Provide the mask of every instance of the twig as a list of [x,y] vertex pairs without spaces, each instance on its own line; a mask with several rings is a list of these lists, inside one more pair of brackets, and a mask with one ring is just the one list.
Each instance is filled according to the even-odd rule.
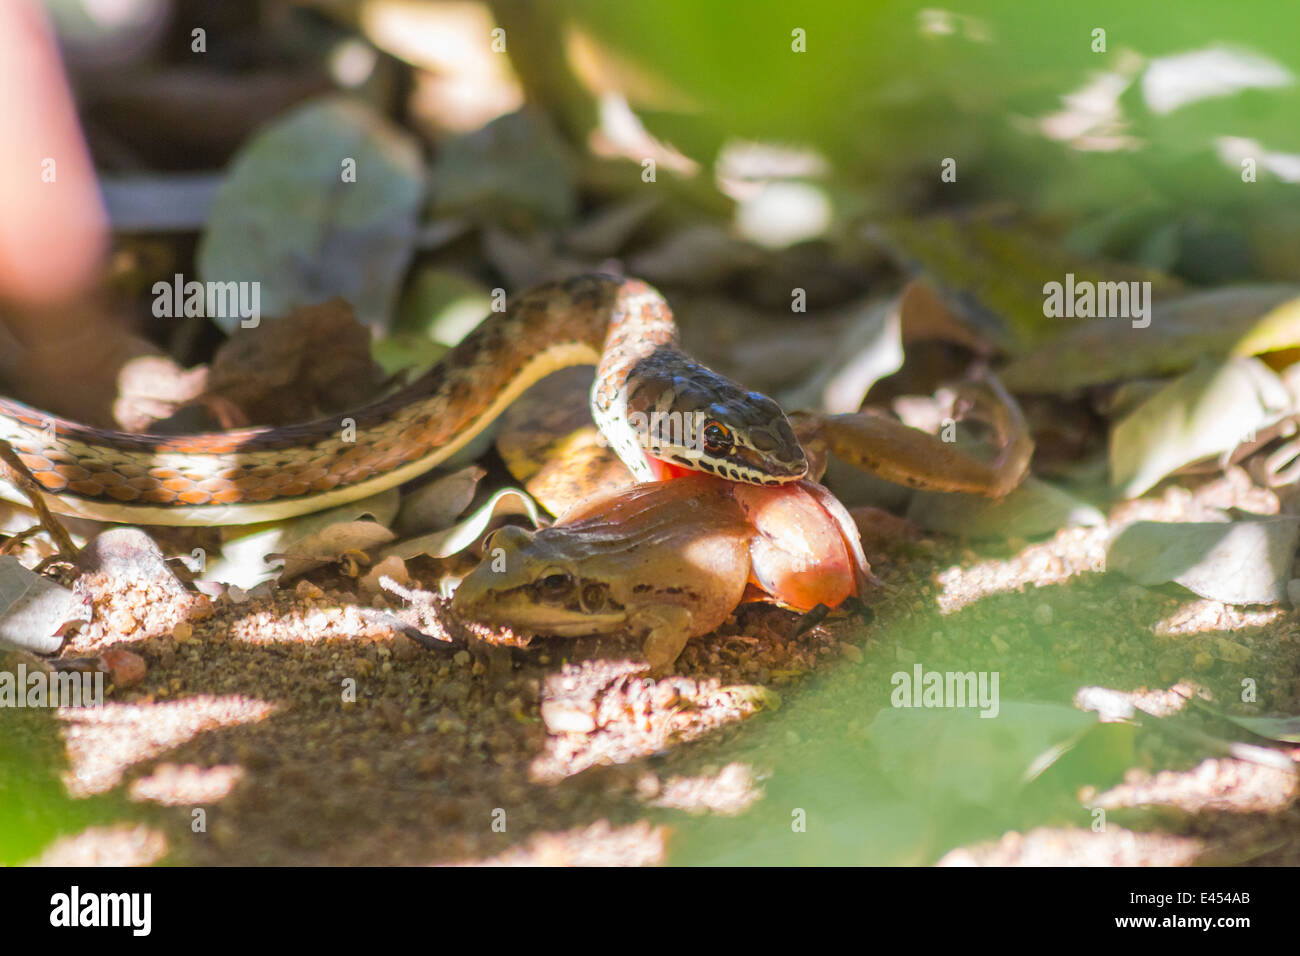
[[52,537],[62,556],[71,559],[79,552],[68,532],[46,505],[42,489],[11,445],[6,441],[0,438],[0,470],[4,471],[8,479],[27,499],[36,512],[41,525]]

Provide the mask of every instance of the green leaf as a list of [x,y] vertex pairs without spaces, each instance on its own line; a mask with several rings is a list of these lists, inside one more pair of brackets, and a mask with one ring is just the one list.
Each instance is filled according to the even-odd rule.
[[471,465],[440,477],[404,495],[394,525],[399,534],[406,536],[446,529],[470,506],[477,492],[479,483],[486,473],[481,466]]
[[460,553],[479,539],[496,517],[519,514],[528,516],[534,527],[538,527],[541,521],[537,506],[526,492],[515,488],[504,488],[496,493],[468,516],[449,528],[397,543],[384,550],[381,557],[395,555],[405,560],[421,555],[437,558],[445,558]]
[[1065,527],[1102,525],[1106,517],[1095,507],[1044,481],[1029,475],[1017,488],[1000,500],[993,500],[977,495],[919,492],[913,494],[908,511],[908,519],[929,530],[975,538],[1031,538],[1050,533]]
[[25,568],[14,556],[0,556],[0,649],[6,645],[40,653],[53,653],[63,645],[63,631],[71,623],[88,623],[91,615],[89,604],[69,590]]
[[887,776],[904,782],[908,794],[923,803],[942,806],[972,804],[990,806],[1008,801],[1024,783],[1041,773],[1065,751],[1061,748],[1097,722],[1094,715],[1061,705],[1003,701],[993,719],[983,719],[977,709],[916,709],[900,707],[883,708],[868,730]]
[[1043,345],[1011,362],[999,374],[1006,387],[1016,392],[1061,393],[1112,382],[1180,373],[1193,366],[1203,356],[1242,355],[1249,344],[1271,345],[1284,337],[1280,332],[1262,334],[1256,339],[1253,329],[1270,319],[1271,311],[1300,294],[1300,286],[1267,284],[1229,287],[1163,300],[1156,295],[1149,327],[1136,329],[1128,322],[1082,320]]
[[[359,320],[372,327],[388,324],[399,284],[412,254],[425,176],[416,141],[361,103],[335,96],[301,106],[260,132],[233,159],[229,177],[218,192],[198,254],[199,271],[204,281],[251,281],[260,283],[260,308],[265,315],[281,316],[295,306],[313,304],[340,295],[352,305]],[[239,317],[210,317],[229,334],[239,327]]]
[[456,273],[438,269],[421,269],[415,275],[403,300],[398,326],[399,330],[423,333],[428,339],[446,346],[454,346],[492,312],[492,295],[483,285]]
[[[282,576],[288,578],[334,559],[346,550],[363,550],[391,541],[395,537],[388,527],[397,515],[401,493],[395,488],[329,510],[288,519],[245,526],[234,526],[225,530],[220,558],[208,565],[204,579],[235,585],[245,590]],[[289,555],[283,567],[271,567],[267,562],[270,557]]]
[[1219,716],[1259,736],[1283,742],[1300,744],[1300,717],[1242,717],[1218,712]]
[[1292,399],[1279,378],[1258,359],[1237,357],[1221,362],[1204,362],[1164,387],[1128,414],[1111,432],[1110,459],[1112,482],[1127,497],[1138,497],[1179,468],[1230,450],[1251,439],[1258,430],[1274,423],[1291,411]]
[[[1276,227],[1290,240],[1297,235],[1290,185],[1260,165],[1259,181],[1244,187],[1237,164],[1226,162],[1215,145],[1224,136],[1256,141],[1261,152],[1300,153],[1300,84],[1247,90],[1158,113],[1147,100],[1147,72],[1162,57],[1222,46],[1295,67],[1300,7],[1271,0],[1187,0],[1174,18],[1157,5],[1105,0],[1082,4],[1012,4],[975,0],[955,6],[834,0],[792,8],[786,0],[701,3],[696,0],[668,0],[640,5],[596,0],[566,0],[577,31],[594,46],[650,132],[694,158],[708,163],[723,139],[809,144],[864,184],[871,210],[906,208],[935,184],[944,156],[959,160],[952,202],[991,196],[1044,218],[1071,221],[1083,213],[1106,217],[1139,201],[1151,214],[1124,247],[1107,251],[1133,261],[1146,238],[1173,219],[1186,224],[1151,252],[1191,274],[1223,273],[1275,255],[1257,226]],[[1226,257],[1196,238],[1211,229],[1244,254]],[[1107,31],[1109,50],[1093,52],[1091,38],[1098,25]]]
[[1234,355],[1255,355],[1300,346],[1300,297],[1291,298],[1274,308],[1256,322],[1253,328],[1234,345],[1232,351]]
[[1282,517],[1230,522],[1135,522],[1122,529],[1109,543],[1106,567],[1148,587],[1175,581],[1199,596],[1229,604],[1273,604],[1287,600],[1286,588],[1300,535],[1300,517]]
[[564,225],[573,218],[578,204],[569,157],[562,142],[544,117],[528,109],[502,116],[478,130],[445,143],[433,164],[430,175],[435,217],[462,217],[475,222],[526,228],[533,225]]
[[948,216],[892,221],[872,228],[869,234],[907,268],[920,272],[942,297],[955,314],[966,320],[975,332],[1014,354],[1056,335],[1064,323],[1084,322],[1113,329],[1121,323],[1113,319],[1067,319],[1046,316],[1044,286],[1050,282],[1064,283],[1067,274],[1073,274],[1075,283],[1149,281],[1155,290],[1175,287],[1167,277],[1116,264],[1091,262],[1027,229],[992,222],[963,220]]

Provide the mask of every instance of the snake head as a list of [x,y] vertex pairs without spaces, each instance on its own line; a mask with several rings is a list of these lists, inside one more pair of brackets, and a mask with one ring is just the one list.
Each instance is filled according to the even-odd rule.
[[776,485],[797,481],[806,475],[809,465],[804,451],[783,411],[777,403],[761,393],[749,391],[739,400],[727,396],[697,414],[699,422],[699,439],[697,446],[701,452],[696,467],[731,479],[755,484]]
[[626,417],[647,456],[670,466],[710,473],[730,480],[763,485],[778,485],[800,480],[808,471],[808,460],[781,406],[764,394],[746,390],[729,379],[678,354],[664,355],[665,349],[640,362],[633,370],[637,384],[628,397]]

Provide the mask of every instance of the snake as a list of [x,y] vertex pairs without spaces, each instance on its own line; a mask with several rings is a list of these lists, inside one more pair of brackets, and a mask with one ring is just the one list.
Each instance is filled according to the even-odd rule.
[[[119,523],[166,525],[243,525],[308,514],[358,501],[407,482],[442,464],[491,424],[526,389],[554,371],[572,365],[596,365],[589,406],[599,430],[638,481],[660,480],[683,471],[703,471],[737,482],[775,486],[803,478],[809,465],[787,417],[772,398],[746,389],[683,352],[672,311],[661,294],[642,280],[590,273],[542,285],[512,298],[503,311],[493,311],[426,373],[392,393],[340,415],[297,424],[171,436],[102,429],[66,420],[7,398],[0,398],[0,433],[29,471],[50,510],[61,514]],[[26,503],[18,489],[0,478],[0,497]]]

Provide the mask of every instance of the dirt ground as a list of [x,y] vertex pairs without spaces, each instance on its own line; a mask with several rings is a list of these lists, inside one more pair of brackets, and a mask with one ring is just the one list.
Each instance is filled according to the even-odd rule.
[[[452,620],[432,594],[412,606],[391,595],[357,597],[357,581],[326,571],[267,597],[210,599],[177,589],[93,579],[96,620],[70,643],[65,657],[127,647],[146,659],[146,679],[100,708],[59,712],[70,761],[65,784],[74,795],[123,792],[141,808],[138,823],[90,829],[49,846],[44,863],[299,864],[655,864],[689,858],[690,823],[756,812],[811,744],[860,739],[874,712],[888,703],[890,673],[922,659],[930,669],[999,669],[1002,698],[1069,702],[1079,686],[1098,685],[1123,691],[1155,710],[1176,711],[1196,692],[1229,709],[1244,674],[1258,680],[1261,713],[1300,713],[1300,631],[1289,608],[1231,608],[1172,589],[1148,590],[1102,570],[1107,528],[1067,529],[1042,542],[971,546],[940,537],[873,536],[867,528],[867,554],[890,590],[871,599],[873,615],[836,617],[797,634],[797,615],[771,607],[743,606],[718,634],[691,642],[673,676],[651,683],[631,646],[616,640],[521,639],[476,631]],[[995,828],[968,842],[907,847],[899,859],[950,865],[1300,863],[1300,813],[1294,802],[1295,775],[1156,736],[1140,737],[1135,764],[1116,787],[1080,796],[1113,815],[1104,832],[1090,830],[1087,816],[1003,833]],[[1248,494],[1239,471],[1190,491],[1177,487],[1113,510],[1111,524],[1137,517],[1184,518],[1209,505],[1222,507]],[[411,564],[413,585],[436,590],[436,567]],[[419,634],[448,642],[430,649]]]

